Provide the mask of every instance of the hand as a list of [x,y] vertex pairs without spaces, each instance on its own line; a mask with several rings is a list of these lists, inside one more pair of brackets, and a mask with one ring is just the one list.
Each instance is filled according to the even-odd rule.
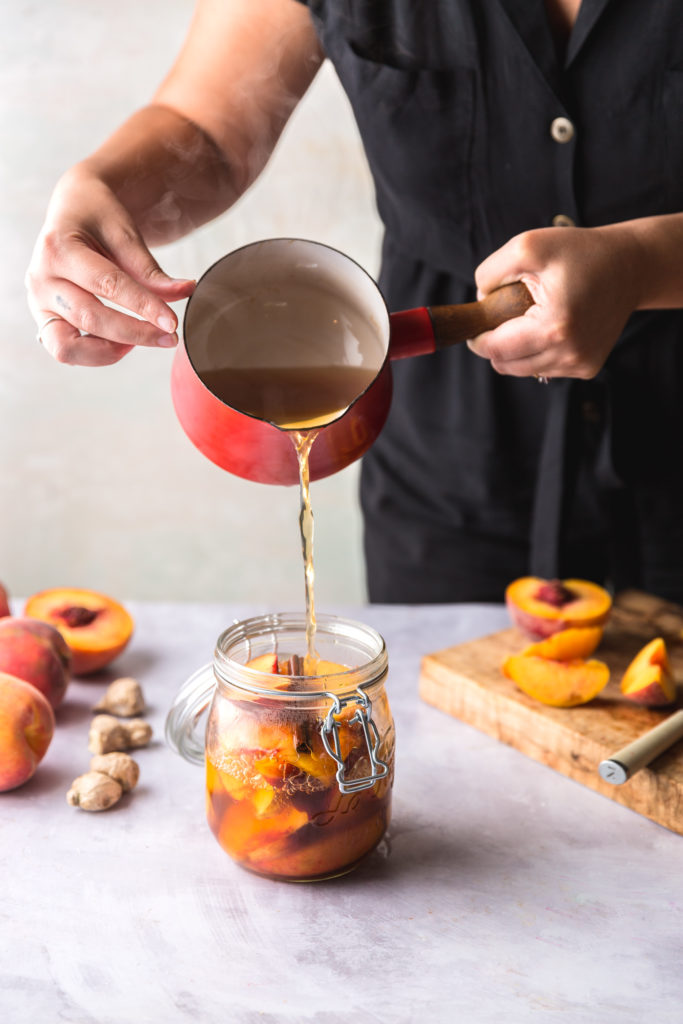
[[[40,334],[43,345],[57,361],[74,365],[101,366],[117,362],[136,346],[169,348],[177,345],[177,317],[168,304],[191,295],[195,285],[193,281],[172,279],[162,271],[147,248],[131,216],[107,185],[83,165],[78,165],[63,176],[54,193],[26,275],[29,306],[39,328],[51,317],[55,317]],[[100,299],[107,299],[134,315],[107,307]]]
[[639,304],[636,247],[627,231],[616,225],[607,228],[547,228],[525,232],[515,237],[486,259],[474,273],[480,297],[503,284],[518,280],[526,284],[535,302],[522,317],[514,318],[492,331],[483,333],[468,343],[474,353],[488,359],[496,372],[516,376],[571,377],[589,379],[599,372],[617,340],[629,316]]

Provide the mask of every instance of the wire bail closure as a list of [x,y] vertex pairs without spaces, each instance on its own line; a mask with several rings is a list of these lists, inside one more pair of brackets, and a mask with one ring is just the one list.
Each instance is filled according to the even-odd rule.
[[[362,687],[358,687],[354,694],[341,698],[330,692],[326,692],[332,704],[321,726],[321,738],[326,751],[337,764],[336,778],[341,794],[354,793],[372,787],[376,781],[388,775],[389,766],[378,757],[380,742],[380,736],[372,716],[372,702]],[[335,717],[347,706],[354,703],[358,705],[355,714],[349,719],[349,723],[358,722],[363,731],[371,768],[371,774],[360,778],[347,780],[344,775],[345,769],[344,760],[342,756],[339,734],[339,724]],[[329,744],[331,736],[333,747]]]

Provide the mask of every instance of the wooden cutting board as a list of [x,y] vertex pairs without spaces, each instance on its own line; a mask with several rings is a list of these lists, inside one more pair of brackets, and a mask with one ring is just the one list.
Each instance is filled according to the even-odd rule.
[[618,595],[600,647],[593,656],[606,662],[611,670],[610,682],[598,698],[585,705],[567,709],[549,707],[523,694],[499,669],[505,656],[522,650],[529,642],[515,627],[423,657],[418,691],[423,700],[517,749],[536,760],[647,817],[673,831],[683,835],[683,739],[622,785],[607,784],[598,774],[598,764],[662,720],[673,708],[657,711],[636,706],[622,698],[618,684],[628,663],[642,646],[657,635],[665,638],[679,692],[678,707],[683,706],[683,608],[639,591],[627,591]]

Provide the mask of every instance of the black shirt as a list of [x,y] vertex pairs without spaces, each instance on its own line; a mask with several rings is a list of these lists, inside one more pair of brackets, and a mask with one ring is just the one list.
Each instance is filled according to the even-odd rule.
[[[475,266],[520,231],[566,222],[589,226],[683,210],[683,18],[678,0],[584,0],[563,57],[558,57],[543,5],[516,0],[311,0],[309,5],[323,45],[351,101],[375,181],[378,210],[386,228],[380,284],[391,309],[473,299]],[[388,423],[364,462],[362,485],[370,595],[373,599],[411,601],[498,600],[511,575],[583,575],[620,585],[640,585],[683,601],[683,401],[683,313],[669,311],[634,314],[601,374],[593,382],[554,381],[545,389],[536,382],[501,376],[463,347],[394,364],[395,395]]]

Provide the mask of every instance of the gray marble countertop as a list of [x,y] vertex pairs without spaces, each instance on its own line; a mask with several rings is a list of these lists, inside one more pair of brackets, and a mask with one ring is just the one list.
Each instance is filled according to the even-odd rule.
[[[411,1024],[415,1022],[566,1022],[570,1024],[680,1022],[683,1014],[683,839],[419,701],[417,690],[420,655],[507,626],[505,610],[491,606],[381,607],[326,609],[362,619],[385,635],[390,657],[389,693],[397,726],[397,764],[392,825],[387,839],[352,875],[329,882],[297,886],[260,879],[232,864],[204,822],[203,770],[184,761],[163,744],[163,721],[174,694],[186,677],[211,658],[215,638],[233,618],[271,609],[208,605],[129,604],[138,624],[133,642],[109,672],[70,685],[51,748],[33,781],[0,797],[0,1019],[6,1024],[129,1024],[257,1024]],[[138,789],[108,813],[87,814],[65,804],[65,794],[73,778],[88,768],[87,734],[92,705],[113,677],[131,674],[140,679],[149,700],[156,740],[137,755],[142,775]]]

